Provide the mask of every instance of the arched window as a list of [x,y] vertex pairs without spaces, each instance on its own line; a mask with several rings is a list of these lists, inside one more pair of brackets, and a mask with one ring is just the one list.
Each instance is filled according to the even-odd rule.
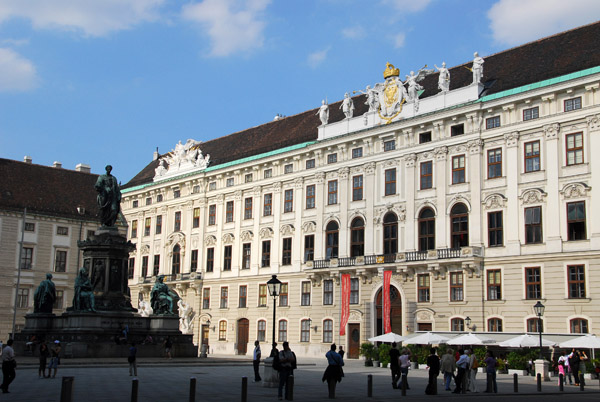
[[502,320],[499,318],[490,318],[488,321],[488,332],[501,332],[503,331]]
[[310,321],[307,319],[305,319],[301,321],[301,337],[300,341],[303,342],[310,342]]
[[384,245],[384,254],[388,255],[397,253],[398,235],[398,219],[395,213],[389,212],[384,216],[383,223],[383,227],[384,233],[383,237]]
[[570,332],[573,333],[588,333],[588,322],[586,319],[580,318],[575,318],[570,321]]
[[[530,318],[528,319],[527,320],[527,332],[539,333],[540,331],[540,325],[539,327],[540,321],[538,318]],[[541,320],[541,330],[543,333],[543,320]]]
[[227,323],[225,320],[221,320],[220,322],[219,320],[219,339],[220,341],[224,341],[226,340],[227,332]]
[[450,215],[451,223],[451,248],[456,249],[463,247],[467,247],[469,243],[468,232],[468,210],[465,204],[459,203],[452,208]]
[[323,342],[326,343],[332,343],[333,341],[333,320],[329,319],[327,319],[323,321]]
[[266,321],[264,320],[259,320],[257,324],[257,340],[261,342],[265,342],[266,336]]
[[179,274],[180,272],[180,247],[177,243],[173,248],[172,259],[172,274]]
[[287,320],[280,320],[279,322],[278,341],[279,342],[283,342],[287,341],[287,336],[288,324]]
[[455,318],[451,319],[451,331],[464,331],[464,319],[460,318]]
[[362,256],[364,255],[364,222],[362,218],[358,217],[352,221],[351,226],[351,257]]
[[336,221],[332,221],[327,224],[326,229],[326,259],[328,260],[332,258],[338,258],[339,233],[339,227]]
[[425,208],[419,213],[418,224],[419,251],[424,251],[431,250],[435,249],[435,216],[434,211],[430,208]]

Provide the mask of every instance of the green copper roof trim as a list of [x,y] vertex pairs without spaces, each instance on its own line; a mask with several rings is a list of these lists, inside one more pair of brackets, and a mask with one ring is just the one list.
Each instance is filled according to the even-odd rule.
[[147,183],[122,190],[122,193],[127,193],[145,188],[154,185],[168,183],[166,182],[177,180],[203,172],[203,173],[212,171],[259,159],[291,151],[309,146],[317,142],[318,141],[310,141],[290,146],[248,157],[210,167],[209,167],[202,171],[197,171],[191,172],[156,182]]
[[484,96],[477,101],[479,102],[484,102],[493,100],[508,96],[517,94],[536,89],[583,77],[594,74],[600,73],[600,66],[596,66],[591,68],[576,72],[530,84],[508,90],[503,91],[493,94]]

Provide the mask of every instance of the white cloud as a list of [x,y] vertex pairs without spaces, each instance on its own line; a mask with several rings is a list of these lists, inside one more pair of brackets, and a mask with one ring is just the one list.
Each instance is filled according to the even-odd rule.
[[185,5],[182,9],[183,18],[200,24],[204,28],[211,41],[211,56],[222,57],[238,52],[246,52],[263,47],[264,40],[264,31],[266,24],[263,13],[271,0],[205,0],[199,3]]
[[422,10],[426,8],[429,4],[431,0],[382,0],[383,5],[390,5],[395,8],[404,12],[417,12]]
[[342,34],[345,38],[352,39],[357,39],[361,38],[365,36],[365,31],[363,27],[361,26],[356,26],[354,27],[349,27],[345,28],[342,30]]
[[394,47],[396,48],[400,48],[404,46],[405,42],[406,35],[403,33],[397,33],[393,38]]
[[7,48],[0,48],[0,92],[19,91],[25,91],[33,89],[37,86],[38,80],[35,67],[32,63],[11,49]]
[[13,18],[22,18],[30,20],[35,29],[54,29],[81,32],[87,36],[103,36],[115,31],[128,29],[139,23],[158,19],[158,9],[166,0],[25,0],[1,0],[0,5],[0,23]]
[[600,11],[600,0],[571,0],[567,2],[563,0],[499,0],[492,6],[487,15],[491,22],[491,28],[494,38],[497,43],[508,45],[518,45],[582,25],[596,21]]
[[323,62],[327,57],[328,51],[329,53],[330,48],[328,46],[328,48],[309,54],[307,61],[309,66],[312,68],[315,68]]

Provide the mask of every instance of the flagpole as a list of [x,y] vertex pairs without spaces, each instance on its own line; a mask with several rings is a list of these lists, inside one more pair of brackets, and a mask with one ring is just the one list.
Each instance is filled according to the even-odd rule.
[[24,234],[26,219],[27,212],[27,208],[25,207],[23,212],[23,216],[21,232],[21,238],[19,250],[19,256],[17,264],[18,273],[15,293],[13,314],[12,327],[11,339],[14,339],[15,334],[17,306],[19,294],[20,281],[21,275],[22,254],[24,241]]

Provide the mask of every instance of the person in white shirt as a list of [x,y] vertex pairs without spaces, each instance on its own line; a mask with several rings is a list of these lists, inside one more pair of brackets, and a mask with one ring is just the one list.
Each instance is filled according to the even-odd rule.
[[259,367],[261,356],[261,351],[260,344],[258,340],[256,340],[254,344],[255,346],[253,354],[253,361],[254,375],[255,377],[254,382],[260,382],[261,378],[259,372]]
[[2,360],[2,364],[3,382],[0,387],[3,393],[9,393],[9,386],[16,376],[15,370],[16,366],[15,354],[13,348],[12,349],[13,339],[8,339],[6,346],[3,347]]
[[463,389],[463,381],[467,372],[469,368],[469,357],[461,348],[459,351],[460,358],[456,363],[457,368],[456,383],[456,387],[453,393],[462,393]]

